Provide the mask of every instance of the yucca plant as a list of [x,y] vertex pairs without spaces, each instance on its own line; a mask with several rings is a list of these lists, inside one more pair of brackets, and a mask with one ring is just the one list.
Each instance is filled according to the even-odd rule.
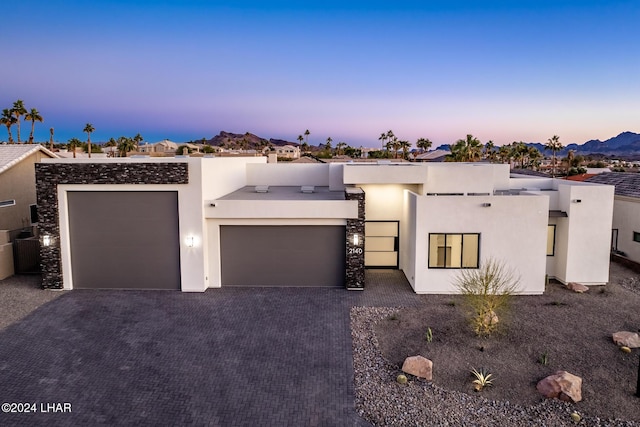
[[485,387],[493,385],[493,378],[491,380],[492,374],[488,372],[482,367],[479,371],[473,368],[471,372],[474,376],[476,378],[473,382],[475,391],[481,391]]

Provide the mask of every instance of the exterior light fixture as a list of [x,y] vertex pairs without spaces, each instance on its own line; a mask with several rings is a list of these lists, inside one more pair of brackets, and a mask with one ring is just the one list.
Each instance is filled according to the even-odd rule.
[[42,239],[43,246],[47,247],[51,245],[51,242],[52,240],[50,235],[44,235]]
[[491,207],[491,203],[484,203],[483,202],[482,207]]
[[194,247],[195,241],[195,237],[191,235],[191,236],[186,237],[185,242],[185,243],[187,247]]
[[353,234],[352,239],[352,241],[353,245],[358,246],[360,243],[360,236],[357,234]]
[[581,203],[581,199],[573,199],[572,202],[575,203]]

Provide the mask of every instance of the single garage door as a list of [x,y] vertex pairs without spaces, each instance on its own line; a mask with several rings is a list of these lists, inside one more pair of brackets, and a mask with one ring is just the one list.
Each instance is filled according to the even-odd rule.
[[345,278],[345,226],[220,226],[222,286],[294,286],[343,287]]
[[178,192],[93,192],[68,192],[69,226],[73,281],[74,289],[180,289],[180,277],[178,211]]

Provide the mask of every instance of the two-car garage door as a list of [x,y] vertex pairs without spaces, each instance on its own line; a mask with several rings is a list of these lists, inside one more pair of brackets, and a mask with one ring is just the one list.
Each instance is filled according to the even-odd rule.
[[222,286],[310,286],[343,287],[345,272],[345,226],[310,225],[292,226],[281,226],[221,225],[220,230],[220,241]]

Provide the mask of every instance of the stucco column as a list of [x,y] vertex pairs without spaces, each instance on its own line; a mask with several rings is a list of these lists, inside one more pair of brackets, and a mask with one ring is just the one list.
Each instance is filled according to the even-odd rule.
[[354,290],[360,290],[364,289],[365,282],[364,259],[364,239],[365,217],[365,192],[360,188],[355,188],[349,187],[345,189],[345,196],[346,200],[357,200],[358,204],[358,219],[347,219],[346,232],[346,269],[345,273],[346,277],[345,283],[347,289]]

